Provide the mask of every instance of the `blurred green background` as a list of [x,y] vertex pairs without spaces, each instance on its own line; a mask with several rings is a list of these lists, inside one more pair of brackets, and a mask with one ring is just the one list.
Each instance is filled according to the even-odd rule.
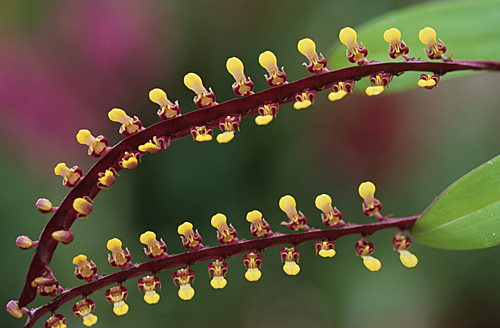
[[[0,200],[3,228],[0,240],[2,263],[0,292],[2,304],[19,297],[33,250],[19,251],[14,244],[17,236],[25,234],[36,240],[49,216],[40,215],[33,206],[38,198],[47,197],[57,206],[69,191],[52,172],[57,162],[80,166],[85,173],[95,161],[75,139],[78,129],[87,128],[95,135],[104,134],[113,145],[120,140],[119,125],[108,120],[107,113],[113,107],[123,108],[130,115],[138,115],[146,127],[158,121],[156,104],[149,102],[148,91],[157,86],[165,90],[172,101],[178,99],[183,113],[196,109],[192,101],[194,94],[181,83],[186,72],[196,72],[215,93],[219,102],[234,98],[231,75],[224,69],[227,58],[237,56],[245,63],[245,74],[253,79],[256,92],[267,88],[257,57],[267,49],[277,54],[279,67],[284,66],[290,82],[310,75],[301,64],[305,59],[296,49],[297,41],[307,36],[316,41],[318,51],[329,57],[333,48],[341,46],[337,32],[346,25],[354,28],[393,9],[410,5],[415,1],[143,1],[1,1],[0,5],[0,145]],[[291,105],[282,106],[277,118],[267,126],[256,126],[252,118],[244,119],[236,136],[229,144],[195,143],[188,138],[174,142],[166,152],[145,156],[138,168],[121,173],[113,187],[100,193],[89,218],[73,224],[74,243],[58,247],[50,266],[63,287],[78,286],[71,259],[82,252],[96,263],[100,274],[116,272],[107,262],[106,240],[118,236],[131,251],[133,262],[146,261],[138,236],[149,229],[165,240],[171,254],[184,251],[176,230],[183,221],[192,221],[208,245],[217,245],[215,229],[209,225],[211,216],[219,212],[225,213],[242,238],[252,238],[245,217],[248,210],[259,209],[275,231],[288,232],[279,223],[287,218],[277,205],[281,195],[292,194],[312,226],[321,227],[320,212],[313,206],[316,195],[328,192],[348,222],[367,223],[375,221],[362,215],[358,184],[369,179],[377,185],[376,197],[384,203],[384,213],[399,217],[420,214],[448,185],[500,152],[500,113],[499,74],[489,73],[458,79],[442,78],[438,88],[431,91],[418,88],[401,94],[387,90],[381,96],[369,98],[360,87],[342,101],[332,103],[327,100],[328,91],[319,94],[314,106],[297,112]],[[195,264],[195,297],[189,302],[180,300],[171,279],[172,269],[159,274],[163,284],[160,303],[147,306],[133,281],[128,281],[130,313],[123,317],[116,317],[104,299],[104,289],[88,297],[96,302],[97,327],[177,326],[194,327],[490,327],[500,325],[499,248],[461,252],[435,250],[415,243],[411,250],[420,260],[416,268],[405,269],[391,246],[396,229],[379,232],[368,239],[375,244],[375,256],[383,262],[380,272],[369,272],[355,255],[354,246],[359,236],[347,236],[336,242],[337,254],[332,260],[316,256],[312,241],[301,246],[300,275],[291,277],[282,272],[278,247],[263,252],[262,278],[253,284],[245,280],[241,255],[229,260],[228,286],[222,290],[211,289],[205,263]],[[68,318],[68,327],[83,327],[81,320],[72,315],[70,302],[57,311]],[[25,322],[0,311],[2,327],[21,327]],[[422,27],[429,26],[447,12],[440,12],[422,23]],[[477,59],[493,56],[487,49],[477,48]],[[410,48],[410,56],[425,56],[420,48]],[[346,63],[329,62],[329,69],[344,67]],[[30,306],[39,306],[49,299],[37,298]],[[419,37],[416,30],[413,35],[403,35],[403,40]],[[46,316],[35,327],[43,327]],[[455,59],[463,59],[456,50]]]

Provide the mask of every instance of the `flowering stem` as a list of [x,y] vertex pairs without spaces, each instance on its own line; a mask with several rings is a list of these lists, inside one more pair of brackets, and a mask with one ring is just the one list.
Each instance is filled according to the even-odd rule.
[[[51,260],[59,242],[52,238],[52,233],[59,230],[69,230],[77,217],[73,205],[75,198],[87,196],[91,199],[95,198],[101,189],[97,186],[98,174],[112,167],[118,172],[122,168],[117,164],[126,151],[137,150],[138,146],[144,144],[155,137],[170,137],[171,141],[190,135],[190,127],[206,125],[217,126],[220,119],[228,116],[243,117],[257,114],[259,105],[269,102],[277,102],[281,104],[295,101],[295,95],[306,89],[319,91],[332,86],[333,83],[349,80],[357,80],[381,71],[392,74],[398,75],[406,71],[416,71],[431,72],[443,75],[448,72],[464,70],[500,70],[500,61],[464,61],[430,62],[415,59],[404,62],[382,63],[369,63],[365,65],[346,68],[308,77],[247,96],[230,100],[208,108],[196,110],[172,119],[157,123],[136,134],[126,138],[117,144],[90,169],[77,186],[70,191],[44,228],[39,238],[39,242],[27,273],[24,287],[19,300],[19,306],[23,307],[32,302],[36,295],[36,288],[31,286],[32,281],[43,274]],[[336,238],[344,234],[353,233],[370,234],[377,230],[389,227],[410,227],[419,216],[402,219],[390,219],[367,225],[355,225],[340,229],[308,232],[286,235],[280,235],[267,238],[241,242],[234,245],[209,248],[196,252],[176,255],[164,260],[152,261],[129,270],[104,277],[95,282],[69,290],[64,292],[52,302],[36,311],[28,321],[28,327],[34,318],[59,306],[77,295],[85,294],[98,289],[106,284],[137,276],[147,272],[162,270],[190,262],[202,261],[217,256],[233,255],[251,249],[262,249],[281,244],[299,244],[309,239]]]
[[313,229],[309,231],[289,234],[282,234],[278,232],[269,237],[258,239],[240,241],[234,244],[209,247],[193,252],[192,251],[169,256],[168,258],[136,264],[133,268],[103,276],[92,282],[73,288],[64,291],[50,302],[31,311],[24,328],[32,327],[35,322],[43,315],[55,310],[73,299],[84,295],[88,295],[107,286],[119,283],[145,274],[156,273],[181,266],[188,265],[220,258],[229,258],[239,254],[257,250],[262,251],[270,247],[282,245],[298,245],[311,240],[335,240],[343,236],[353,234],[370,235],[380,230],[390,228],[397,228],[401,230],[409,229],[420,216],[419,215],[401,218],[387,218],[381,221],[369,224],[349,224],[343,228],[319,230]]

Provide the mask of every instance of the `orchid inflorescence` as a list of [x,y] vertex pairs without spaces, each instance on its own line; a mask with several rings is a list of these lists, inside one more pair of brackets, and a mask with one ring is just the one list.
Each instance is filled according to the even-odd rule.
[[[357,66],[339,70],[329,70],[324,55],[316,53],[316,43],[307,37],[299,41],[297,48],[309,61],[303,64],[313,76],[289,83],[283,67],[278,68],[276,56],[268,50],[259,55],[259,63],[267,72],[265,78],[270,89],[255,93],[253,81],[245,75],[242,61],[234,56],[226,61],[226,69],[234,78],[232,89],[239,99],[218,104],[211,88],[206,89],[200,77],[194,73],[188,73],[184,78],[184,84],[195,93],[194,103],[200,109],[187,114],[181,114],[179,103],[170,101],[163,90],[156,88],[150,91],[149,98],[160,106],[157,113],[163,121],[145,129],[137,116],[130,116],[122,109],[114,108],[107,114],[110,120],[121,124],[119,131],[126,139],[112,148],[103,135],[94,137],[89,130],[81,129],[76,136],[78,142],[89,147],[88,154],[100,159],[85,176],[78,166],[69,167],[64,163],[58,163],[53,172],[63,178],[63,185],[74,189],[57,208],[48,199],[42,198],[35,203],[39,213],[54,214],[37,242],[26,236],[17,237],[16,244],[22,250],[36,247],[35,258],[27,272],[27,283],[19,300],[7,303],[7,312],[20,319],[27,312],[29,316],[25,327],[31,327],[43,314],[51,312],[51,316],[46,320],[45,327],[66,327],[65,316],[54,313],[61,305],[78,296],[83,297],[72,306],[74,315],[83,319],[83,325],[92,326],[99,319],[94,315],[95,303],[86,296],[105,286],[110,286],[103,297],[113,306],[113,312],[120,316],[126,314],[129,308],[126,302],[128,291],[121,283],[138,276],[138,291],[144,291],[144,301],[149,304],[157,304],[162,283],[158,274],[166,269],[175,269],[172,275],[173,283],[179,286],[178,295],[183,301],[195,297],[193,264],[209,260],[208,271],[213,289],[223,289],[227,284],[226,276],[229,268],[227,259],[237,254],[243,254],[242,261],[246,269],[245,278],[252,282],[261,279],[262,251],[269,247],[281,245],[280,256],[286,275],[297,275],[300,271],[298,246],[306,241],[315,240],[314,249],[317,255],[327,258],[335,256],[335,241],[347,234],[359,234],[360,238],[355,245],[355,254],[360,257],[368,271],[381,270],[381,262],[373,257],[374,245],[365,239],[380,229],[399,228],[392,242],[404,266],[411,268],[417,265],[417,257],[408,251],[412,240],[402,233],[411,227],[419,217],[393,218],[381,215],[382,203],[374,197],[375,185],[369,181],[359,184],[359,195],[363,198],[362,211],[364,215],[376,218],[378,222],[369,224],[346,223],[340,210],[333,206],[332,199],[327,193],[317,196],[315,202],[325,229],[310,228],[306,217],[297,207],[296,199],[289,195],[282,196],[277,205],[285,213],[288,220],[280,223],[294,232],[290,234],[275,232],[259,210],[248,211],[246,217],[253,240],[239,239],[237,231],[222,212],[210,218],[221,246],[205,247],[201,235],[191,222],[184,222],[178,226],[178,233],[187,252],[179,254],[167,254],[167,244],[152,231],[145,231],[139,238],[150,261],[139,264],[132,262],[132,255],[119,238],[111,238],[107,243],[109,265],[119,268],[120,272],[98,276],[97,265],[84,254],[74,256],[75,276],[87,283],[71,289],[71,294],[61,286],[48,265],[58,243],[69,244],[75,238],[69,229],[76,220],[87,218],[92,212],[94,199],[100,191],[113,186],[120,170],[137,168],[143,154],[160,152],[168,148],[173,140],[191,135],[195,141],[204,142],[212,140],[214,126],[219,126],[221,132],[216,139],[219,143],[227,143],[233,139],[243,117],[259,114],[254,118],[257,125],[267,125],[277,116],[280,105],[294,101],[293,108],[300,110],[313,105],[318,92],[332,87],[328,100],[336,101],[353,92],[355,81],[368,76],[372,85],[365,90],[369,96],[381,94],[395,76],[409,70],[418,70],[433,73],[422,74],[417,84],[428,89],[436,88],[441,75],[451,71],[470,69],[500,70],[500,64],[495,62],[456,62],[444,56],[447,48],[442,41],[436,42],[436,32],[428,26],[419,32],[419,39],[430,48],[425,51],[429,59],[442,61],[433,63],[409,57],[409,48],[401,39],[401,33],[395,27],[384,32],[383,37],[389,44],[389,57],[394,58],[402,57],[406,62],[382,63],[367,60],[368,49],[359,41],[355,29],[347,27],[339,32],[340,41],[347,46],[346,57]],[[25,307],[35,298],[36,294],[54,297],[52,301],[36,309],[30,310]]]

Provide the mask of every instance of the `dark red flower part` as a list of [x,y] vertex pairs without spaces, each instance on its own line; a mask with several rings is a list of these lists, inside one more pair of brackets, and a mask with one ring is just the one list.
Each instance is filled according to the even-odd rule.
[[184,285],[189,283],[189,284],[194,282],[195,276],[194,271],[190,269],[179,269],[174,272],[172,276],[173,281],[176,286],[179,285]]
[[58,328],[65,327],[66,323],[66,319],[63,315],[59,314],[54,314],[46,321],[44,327],[47,328]]
[[389,46],[389,56],[394,59],[395,59],[401,56],[406,55],[409,53],[409,48],[401,39],[400,43],[393,46],[391,43]]
[[251,81],[250,77],[244,79],[244,80],[239,82],[235,82],[232,84],[232,88],[235,94],[239,96],[245,96],[253,94],[254,87],[254,83]]
[[208,267],[209,277],[223,277],[227,274],[228,270],[228,264],[224,261],[220,261],[217,259],[213,262],[209,262]]
[[437,87],[438,84],[440,79],[440,75],[438,74],[428,75],[430,74],[421,74],[420,77],[420,81],[419,79],[418,85],[425,88],[430,90]]
[[242,257],[242,260],[244,265],[247,270],[250,269],[256,269],[254,268],[260,269],[261,267],[262,262],[263,258],[259,253],[252,251]]
[[193,141],[204,142],[212,140],[213,133],[213,129],[209,126],[205,125],[201,126],[193,127],[190,128],[190,132],[193,137]]
[[120,302],[126,300],[128,295],[128,291],[126,287],[122,286],[114,286],[116,287],[112,287],[105,292],[105,298],[107,302],[111,304],[112,303]]
[[311,61],[311,59],[308,64],[304,63],[303,64],[307,69],[309,72],[317,75],[328,72],[330,71],[326,68],[327,64],[327,61],[321,53],[320,53],[315,60]]
[[370,256],[374,251],[374,247],[373,243],[367,241],[362,238],[357,242],[355,247],[357,256]]
[[287,248],[285,247],[281,249],[280,252],[281,261],[291,262],[294,261],[298,262],[300,255],[300,250],[295,247]]
[[219,127],[223,133],[226,132],[230,132],[239,131],[239,126],[241,119],[241,115],[238,117],[234,117],[228,116],[224,118],[222,118],[219,122]]
[[163,120],[169,120],[181,115],[180,110],[180,108],[177,100],[176,99],[175,103],[170,103],[163,106],[157,111],[157,115]]
[[348,48],[346,51],[346,55],[348,60],[352,63],[358,63],[358,65],[365,65],[364,61],[360,60],[362,58],[366,58],[368,51],[361,41],[356,47],[352,49],[352,50]]
[[133,150],[131,151],[125,151],[122,157],[118,162],[119,166],[125,169],[132,169],[136,167],[140,161],[141,157],[141,153],[139,151]]
[[316,241],[315,243],[316,255],[320,254],[322,256],[321,251],[326,251],[335,250],[335,243],[332,241],[328,240],[325,240],[321,241]]
[[216,101],[216,97],[211,88],[206,92],[202,93],[201,96],[195,96],[193,102],[194,100],[195,105],[200,108],[205,108],[213,106],[218,104]]
[[266,74],[264,75],[266,79],[267,84],[272,87],[275,87],[280,86],[287,83],[287,77],[283,67],[282,66],[281,71],[279,69],[271,74],[270,75]]
[[393,237],[393,248],[395,251],[406,250],[410,248],[412,243],[410,237],[405,236],[401,235],[397,235]]

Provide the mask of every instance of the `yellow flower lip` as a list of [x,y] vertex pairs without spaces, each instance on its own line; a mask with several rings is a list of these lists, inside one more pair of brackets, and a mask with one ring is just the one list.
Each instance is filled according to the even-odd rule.
[[239,58],[235,57],[232,57],[228,59],[226,63],[226,67],[228,71],[231,75],[234,75],[238,73],[242,73],[244,69],[244,66],[242,62]]
[[282,211],[286,212],[296,207],[296,203],[294,198],[293,197],[289,195],[286,195],[282,197],[279,202],[279,206]]
[[298,43],[298,48],[299,52],[309,58],[310,55],[314,53],[315,53],[316,47],[314,41],[309,38],[303,38],[305,39],[301,39]]
[[355,30],[349,27],[344,27],[339,33],[339,37],[340,41],[350,49],[356,48],[357,44],[357,34]]
[[114,108],[108,112],[108,117],[111,121],[115,122],[126,123],[127,122],[129,118],[124,110],[118,108]]
[[372,182],[368,181],[361,183],[358,190],[361,197],[365,199],[366,198],[374,195],[376,189],[374,184]]
[[[270,51],[265,51],[259,55],[259,64],[264,68],[271,74],[278,69],[276,65],[277,63],[277,59],[274,53]],[[277,69],[271,69],[275,67]]]
[[249,222],[252,222],[256,220],[262,219],[262,215],[263,216],[261,212],[257,210],[253,210],[253,211],[248,212],[246,216],[246,220]]
[[437,43],[436,40],[436,33],[434,29],[429,27],[426,27],[419,32],[419,39],[422,43],[427,45],[427,46],[431,47]]
[[111,238],[113,239],[108,240],[107,245],[107,249],[111,251],[116,250],[114,249],[120,248],[122,247],[122,243],[120,239],[116,238]]
[[224,214],[220,213],[219,213],[215,215],[214,215],[211,220],[211,225],[216,228],[219,228],[221,225],[225,225],[227,220],[226,216]]
[[332,200],[330,196],[326,194],[320,194],[322,195],[317,196],[315,201],[315,205],[318,209],[323,210],[325,207],[330,205],[331,207],[332,201]]
[[193,229],[193,227],[192,223],[188,222],[184,222],[183,224],[179,225],[178,230],[178,234],[183,235],[188,231]]
[[393,45],[396,44],[400,43],[401,33],[398,29],[394,28],[391,28],[385,31],[383,36],[385,41]]
[[150,231],[146,231],[145,233],[141,234],[140,238],[140,242],[143,244],[147,244],[152,241],[156,240],[156,235],[154,232]]
[[83,262],[87,260],[87,256],[86,256],[82,254],[79,255],[73,258],[72,263],[75,265],[77,265],[81,262]]
[[162,89],[156,88],[154,89],[152,89],[149,93],[149,97],[152,102],[159,103],[161,100],[166,99],[167,99],[167,94]]

